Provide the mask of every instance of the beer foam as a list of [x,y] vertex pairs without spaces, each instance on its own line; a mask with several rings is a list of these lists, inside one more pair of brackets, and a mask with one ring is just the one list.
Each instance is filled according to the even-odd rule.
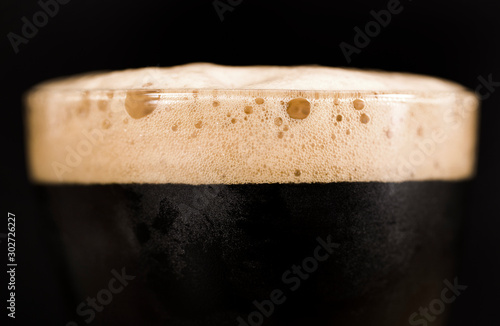
[[312,66],[277,67],[269,66],[233,67],[201,63],[165,68],[145,68],[111,72],[99,72],[49,81],[34,87],[26,96],[29,165],[32,179],[39,182],[92,183],[174,183],[197,184],[295,183],[359,181],[456,180],[467,178],[474,174],[478,102],[473,93],[455,83],[437,78],[412,74]]

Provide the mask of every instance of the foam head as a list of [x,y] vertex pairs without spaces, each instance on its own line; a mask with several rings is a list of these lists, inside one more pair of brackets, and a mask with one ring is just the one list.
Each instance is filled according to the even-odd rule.
[[45,82],[33,88],[26,96],[29,163],[32,178],[39,182],[94,183],[185,183],[189,184],[288,183],[358,181],[454,180],[471,177],[474,167],[478,100],[472,93],[455,83],[431,77],[410,74],[310,66],[280,67],[264,66],[232,67],[198,63],[168,68],[148,68],[87,74]]

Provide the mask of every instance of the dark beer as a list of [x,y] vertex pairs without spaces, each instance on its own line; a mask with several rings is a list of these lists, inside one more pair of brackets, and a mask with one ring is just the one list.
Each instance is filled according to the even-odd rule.
[[[460,283],[454,270],[458,249],[466,186],[474,170],[474,160],[477,102],[473,95],[455,84],[427,77],[313,67],[262,67],[240,68],[197,64],[158,70],[141,70],[76,77],[39,86],[28,95],[29,145],[32,176],[45,196],[49,216],[55,221],[62,240],[75,294],[75,321],[111,325],[419,325],[426,321],[443,326]],[[252,85],[229,90],[202,82],[224,77],[231,81],[237,76]],[[303,76],[304,81],[295,81],[292,76]]]

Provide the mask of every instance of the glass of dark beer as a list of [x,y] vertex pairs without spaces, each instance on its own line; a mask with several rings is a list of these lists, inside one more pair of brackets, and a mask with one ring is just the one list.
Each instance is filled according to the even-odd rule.
[[60,237],[75,302],[75,318],[68,325],[91,323],[98,325],[342,325],[445,325],[452,303],[465,287],[455,273],[468,179],[474,174],[478,102],[474,94],[459,85],[435,78],[416,75],[307,66],[297,67],[224,67],[202,63],[170,68],[151,68],[85,75],[46,82],[35,87],[26,95],[28,146],[31,178],[43,194],[44,203]]

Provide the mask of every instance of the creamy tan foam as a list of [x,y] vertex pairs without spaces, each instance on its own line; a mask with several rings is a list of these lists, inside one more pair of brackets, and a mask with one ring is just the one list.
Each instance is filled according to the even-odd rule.
[[285,67],[231,67],[199,63],[167,68],[149,68],[89,74],[51,81],[39,85],[29,92],[26,98],[28,125],[28,151],[32,178],[39,182],[108,183],[296,183],[309,182],[437,180],[456,180],[470,177],[474,171],[475,144],[478,101],[473,94],[457,84],[436,78],[409,74],[309,66]]

